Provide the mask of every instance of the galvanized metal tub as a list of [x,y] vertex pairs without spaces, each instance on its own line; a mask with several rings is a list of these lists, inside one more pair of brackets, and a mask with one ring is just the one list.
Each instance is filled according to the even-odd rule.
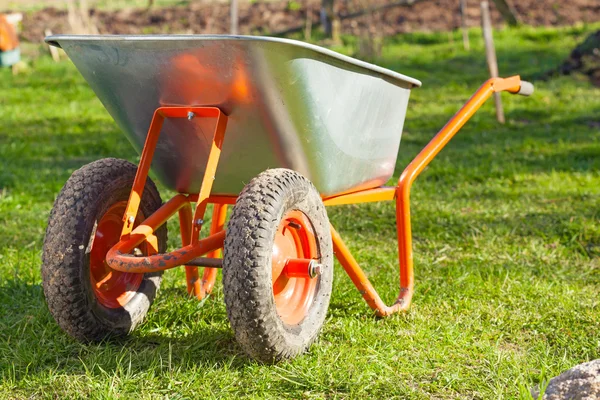
[[[218,106],[229,118],[222,153],[212,194],[238,194],[249,180],[268,168],[288,168],[298,171],[310,179],[324,196],[382,185],[393,175],[410,91],[421,84],[418,80],[313,45],[286,39],[246,36],[183,35],[119,36],[88,36],[56,35],[45,38],[47,43],[63,48],[137,151],[141,151],[154,110],[162,106]],[[203,176],[215,120],[166,120],[154,156],[152,169],[163,185],[182,193],[197,193]]]

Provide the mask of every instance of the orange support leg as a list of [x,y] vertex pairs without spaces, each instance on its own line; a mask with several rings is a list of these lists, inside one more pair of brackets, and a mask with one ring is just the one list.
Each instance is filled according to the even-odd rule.
[[[194,218],[198,219],[202,218],[206,206],[205,201],[209,197],[218,164],[227,123],[227,116],[223,114],[219,108],[213,107],[161,107],[155,110],[147,135],[134,181],[123,220],[124,224],[121,237],[125,237],[133,230],[133,223],[137,214],[150,167],[163,124],[166,118],[184,118],[205,117],[217,119],[213,140],[207,163],[205,174],[199,194],[197,207]],[[196,242],[202,224],[194,224],[191,241]]]
[[[192,223],[193,215],[191,205],[188,203],[185,207],[179,210],[180,231],[182,240],[182,246],[191,245]],[[187,291],[189,295],[196,295],[200,290],[200,285],[197,266],[187,266],[186,264],[185,268]]]
[[[200,285],[199,289],[196,293],[198,299],[203,299],[206,295],[211,293],[215,283],[218,269],[214,268],[205,267],[203,273],[202,281]],[[214,204],[214,206],[210,231],[211,236],[224,230],[227,213],[227,205],[223,204]],[[216,250],[207,254],[207,257],[212,258],[222,257],[220,250]]]
[[[395,302],[392,306],[386,306],[332,225],[331,230],[334,249],[336,256],[365,300],[378,316],[386,316],[396,312],[408,309],[412,300],[414,285],[412,238],[410,216],[410,190],[413,182],[416,178],[442,149],[493,93],[504,91],[519,93],[521,89],[521,82],[520,77],[515,76],[508,78],[493,78],[485,82],[466,103],[450,120],[406,168],[399,179],[395,192],[400,275],[400,293]],[[326,204],[346,204],[345,197],[349,196],[363,201],[384,200],[386,196],[385,192],[376,192],[364,195],[355,194],[343,195],[325,201]]]
[[144,241],[156,240],[154,233],[156,229],[161,226],[175,213],[183,207],[189,206],[189,200],[187,196],[179,193],[164,204],[131,232],[125,236],[121,238],[120,242],[116,244],[113,248],[118,248],[123,252],[129,252]]
[[[217,107],[160,107],[155,112],[147,136],[123,219],[124,223],[120,241],[108,252],[106,260],[110,267],[116,270],[136,273],[160,271],[185,264],[195,258],[223,247],[224,234],[219,233],[202,240],[199,239],[199,233],[202,226],[204,214],[211,190],[219,160],[228,118]],[[154,153],[165,118],[186,118],[190,120],[196,117],[216,118],[216,124],[211,147],[208,158],[204,177],[198,195],[193,197],[198,203],[193,217],[188,196],[180,194],[176,196],[134,230],[133,223],[137,214]],[[145,240],[153,240],[152,233],[178,210],[179,212],[184,247],[171,253],[146,257],[135,258],[128,254],[135,246]],[[196,267],[188,266],[186,270],[188,290],[197,295],[201,292]]]
[[192,235],[192,244],[198,241],[201,228],[202,228],[204,215],[208,202],[214,181],[223,143],[227,122],[227,117],[219,111],[211,148],[209,154],[203,179],[198,196],[196,208],[194,215],[194,219]]

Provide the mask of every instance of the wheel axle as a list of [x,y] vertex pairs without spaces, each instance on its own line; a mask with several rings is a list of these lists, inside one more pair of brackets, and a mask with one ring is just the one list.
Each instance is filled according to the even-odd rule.
[[312,259],[307,259],[291,258],[286,261],[284,272],[288,277],[299,278],[314,278],[320,275],[323,269],[323,265]]

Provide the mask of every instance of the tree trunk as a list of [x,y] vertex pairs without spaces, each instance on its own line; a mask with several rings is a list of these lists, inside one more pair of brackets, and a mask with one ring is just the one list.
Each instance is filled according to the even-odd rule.
[[239,28],[238,5],[238,0],[230,0],[230,17],[231,21],[230,32],[233,35],[237,35],[239,31],[238,26]]
[[509,4],[509,0],[493,0],[498,10],[501,14],[505,21],[511,26],[515,26],[520,23],[519,18],[514,8],[510,2]]
[[470,50],[470,45],[466,15],[467,4],[467,0],[461,0],[459,1],[460,7],[461,21],[461,25],[463,40],[463,46],[465,50]]
[[334,0],[322,0],[321,17],[321,23],[323,27],[325,35],[329,38],[332,37],[333,29],[333,24],[332,24],[334,17]]
[[[350,13],[338,16],[339,20],[342,21],[355,18],[376,12],[383,11],[397,7],[406,6],[411,6],[423,0],[397,0],[390,3],[374,5],[365,9]],[[300,32],[305,28],[305,24],[303,23],[297,26],[273,33],[273,36],[284,36],[293,33]],[[320,20],[312,22],[312,28],[315,28],[319,26],[323,26],[323,20],[321,17]],[[323,11],[322,7],[320,11]]]

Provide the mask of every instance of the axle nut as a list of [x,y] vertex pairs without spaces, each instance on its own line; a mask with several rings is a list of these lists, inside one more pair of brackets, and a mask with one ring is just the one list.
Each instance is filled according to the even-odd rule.
[[323,265],[312,260],[309,266],[309,274],[310,278],[314,278],[315,277],[321,275],[322,271],[324,267]]

